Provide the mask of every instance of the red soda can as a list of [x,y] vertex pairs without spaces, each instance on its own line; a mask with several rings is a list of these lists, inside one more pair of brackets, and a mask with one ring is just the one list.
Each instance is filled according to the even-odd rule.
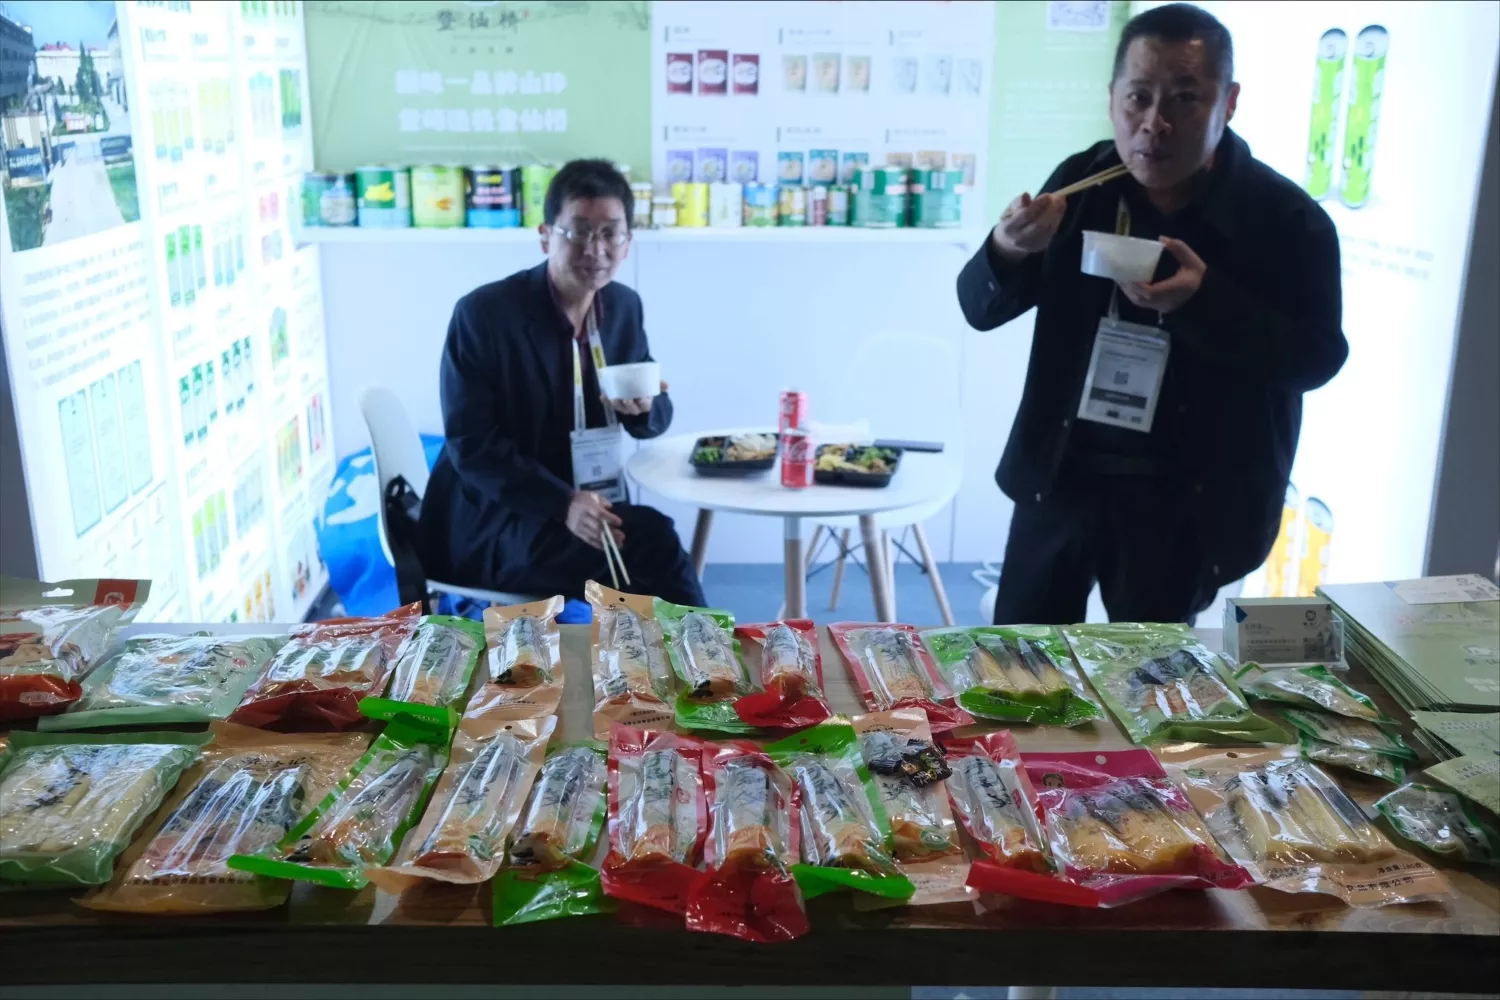
[[781,482],[784,488],[804,488],[811,485],[813,468],[811,440],[806,430],[796,427],[789,427],[782,431],[781,436],[782,457],[781,464]]
[[781,392],[779,407],[778,432],[783,434],[790,428],[806,427],[808,413],[808,398],[806,392],[793,389],[786,389]]

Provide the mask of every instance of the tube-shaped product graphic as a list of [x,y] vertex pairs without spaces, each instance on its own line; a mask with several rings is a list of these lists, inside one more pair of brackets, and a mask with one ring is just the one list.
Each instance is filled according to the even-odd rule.
[[1341,201],[1351,208],[1363,206],[1369,198],[1389,34],[1380,25],[1371,25],[1360,31],[1355,40],[1353,59],[1353,74],[1343,142],[1344,147]]
[[1334,27],[1323,33],[1318,43],[1304,188],[1311,197],[1321,200],[1331,192],[1337,155],[1338,115],[1343,96],[1344,77],[1348,48],[1347,34],[1342,30]]

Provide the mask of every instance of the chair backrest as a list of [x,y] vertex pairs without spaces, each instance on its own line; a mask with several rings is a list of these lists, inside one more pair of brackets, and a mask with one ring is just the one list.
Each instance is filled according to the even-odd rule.
[[865,387],[867,393],[878,387],[879,399],[870,398],[867,411],[875,434],[879,437],[945,441],[950,448],[962,448],[963,426],[961,396],[962,373],[953,342],[940,336],[885,332],[869,336],[857,349],[848,373],[857,385]]
[[370,437],[379,489],[378,518],[381,547],[388,561],[394,563],[389,543],[384,502],[385,490],[388,483],[397,476],[402,476],[419,496],[425,495],[429,479],[429,473],[420,436],[412,427],[400,401],[389,388],[378,386],[366,390],[361,397],[360,406]]

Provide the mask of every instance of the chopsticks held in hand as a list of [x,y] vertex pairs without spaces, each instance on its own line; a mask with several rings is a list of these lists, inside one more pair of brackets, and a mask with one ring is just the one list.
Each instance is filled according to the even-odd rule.
[[615,590],[620,590],[620,578],[622,577],[626,586],[632,585],[623,560],[610,529],[606,525],[601,532],[602,545]]
[[1128,173],[1128,168],[1123,164],[1118,164],[1093,175],[1054,191],[1045,193],[1055,197],[1064,198],[1092,187],[1100,185]]

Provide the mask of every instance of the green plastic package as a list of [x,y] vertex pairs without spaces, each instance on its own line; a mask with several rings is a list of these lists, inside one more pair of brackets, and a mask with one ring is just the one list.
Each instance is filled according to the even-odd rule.
[[1351,687],[1322,665],[1295,667],[1266,667],[1250,662],[1236,672],[1235,677],[1243,691],[1255,699],[1288,704],[1321,710],[1374,723],[1388,723],[1392,721],[1382,713],[1371,698]]
[[607,812],[607,746],[597,740],[556,746],[549,752],[510,840],[506,866],[492,881],[492,925],[503,926],[614,911],[618,905],[602,891],[598,868],[590,864],[598,850]]
[[1404,785],[1377,801],[1375,807],[1401,837],[1452,861],[1463,861],[1494,866],[1500,864],[1500,833],[1474,809],[1466,799],[1449,789],[1418,783]]
[[1365,750],[1414,760],[1418,756],[1400,736],[1367,721],[1316,710],[1288,707],[1281,710],[1281,715],[1299,731],[1324,742],[1359,750]]
[[37,730],[52,731],[115,726],[207,723],[229,717],[247,689],[289,637],[285,636],[219,636],[200,632],[187,635],[145,635],[132,637],[83,681],[81,698],[63,714],[39,718]]
[[1045,725],[1075,726],[1101,718],[1103,714],[1076,673],[1067,644],[1051,626],[990,626],[935,629],[922,632],[922,638],[956,696],[959,705],[976,716],[989,719]]
[[1178,740],[1220,745],[1291,742],[1291,737],[1281,726],[1252,712],[1221,659],[1198,641],[1188,626],[1180,624],[1113,623],[1068,626],[1061,629],[1086,675],[1134,742],[1139,743]]
[[741,643],[733,634],[735,618],[727,611],[678,605],[655,598],[654,604],[655,615],[663,630],[670,662],[684,686],[677,696],[675,707],[675,723],[684,729],[739,734],[755,732],[756,728],[744,722],[735,711],[735,701],[757,690],[741,657]]
[[117,856],[126,849],[139,826],[152,815],[210,736],[205,733],[146,732],[102,735],[56,734],[14,731],[0,758],[0,886],[95,885],[109,882]]
[[908,899],[915,893],[912,881],[897,868],[891,850],[891,828],[877,789],[863,759],[855,730],[846,720],[833,719],[766,746],[766,751],[791,779],[793,804],[799,827],[801,860],[788,868],[807,899],[830,892],[852,889],[890,899]]
[[369,718],[387,721],[405,715],[451,732],[456,728],[461,717],[470,680],[485,646],[484,625],[480,622],[456,616],[429,615],[421,618],[417,626],[398,649],[389,689],[383,697],[369,697],[359,700],[359,712]]
[[1405,780],[1406,769],[1403,761],[1396,756],[1375,751],[1344,746],[1319,740],[1304,732],[1301,736],[1300,745],[1301,756],[1305,760],[1337,766],[1398,784]]
[[368,884],[363,871],[388,863],[412,825],[418,820],[447,761],[449,732],[403,716],[390,723],[338,785],[277,844],[274,853],[266,855],[231,855],[227,867],[266,876],[309,881],[338,888],[359,889]]

